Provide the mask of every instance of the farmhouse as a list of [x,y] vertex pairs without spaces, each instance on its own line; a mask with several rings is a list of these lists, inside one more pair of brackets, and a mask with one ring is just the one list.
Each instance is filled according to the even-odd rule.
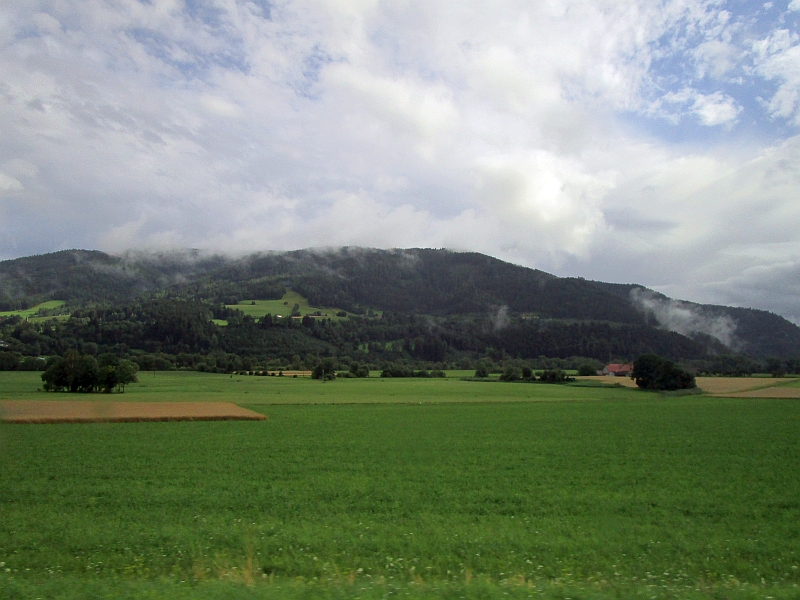
[[613,363],[605,366],[599,374],[610,376],[629,377],[633,370],[633,364],[628,363],[626,364]]

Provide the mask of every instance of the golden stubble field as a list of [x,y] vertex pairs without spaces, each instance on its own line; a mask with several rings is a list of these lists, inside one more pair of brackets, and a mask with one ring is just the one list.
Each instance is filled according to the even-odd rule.
[[0,421],[22,424],[77,423],[171,421],[242,420],[264,420],[266,416],[227,402],[150,402],[76,401],[18,400],[0,402]]
[[[800,385],[791,385],[800,383],[796,378],[727,377],[726,377],[696,377],[697,386],[709,395],[725,397],[762,398],[800,398]],[[632,379],[625,377],[591,376],[593,377],[577,377],[581,380],[591,380],[609,384],[619,384],[625,387],[637,387]]]

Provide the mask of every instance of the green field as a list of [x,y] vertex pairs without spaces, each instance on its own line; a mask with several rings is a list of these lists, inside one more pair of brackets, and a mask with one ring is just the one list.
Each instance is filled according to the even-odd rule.
[[[173,373],[140,374],[140,382],[114,400],[231,400],[268,415],[268,421],[0,426],[0,597],[261,598],[506,598],[800,598],[800,401],[721,399],[698,396],[671,398],[633,390],[435,380],[342,380],[325,383],[301,379]],[[35,392],[36,373],[1,373],[0,398],[55,397]]]
[[57,317],[36,317],[36,316],[40,310],[51,310],[61,308],[66,303],[63,301],[58,301],[54,300],[41,303],[29,309],[14,311],[0,311],[0,317],[18,316],[24,319],[27,318],[33,320],[42,320],[50,318],[68,318],[68,315],[60,315]]
[[293,290],[287,290],[286,294],[280,299],[272,300],[243,300],[235,305],[227,305],[227,308],[236,309],[254,318],[260,318],[268,314],[275,316],[289,317],[295,304],[299,306],[300,316],[312,315],[318,312],[323,316],[335,320],[339,319],[336,315],[341,309],[326,307],[314,307],[309,305],[308,300]]
[[[138,383],[127,386],[124,394],[98,395],[90,396],[98,401],[225,401],[240,404],[342,404],[383,403],[439,403],[541,401],[558,401],[631,400],[658,396],[634,389],[607,387],[589,388],[539,384],[462,381],[459,377],[398,379],[377,377],[376,371],[369,379],[344,379],[328,382],[304,378],[227,375],[192,372],[160,372],[138,372]],[[87,399],[87,395],[62,393],[56,394],[38,391],[42,384],[40,372],[0,372],[0,400],[26,399],[61,400]],[[455,372],[460,374],[473,372]]]

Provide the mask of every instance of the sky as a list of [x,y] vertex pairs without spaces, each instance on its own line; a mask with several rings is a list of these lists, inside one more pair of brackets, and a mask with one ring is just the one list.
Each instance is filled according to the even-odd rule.
[[0,5],[0,260],[76,247],[105,250],[194,248],[231,254],[345,245],[384,248],[430,247],[479,252],[563,276],[642,284],[678,299],[767,309],[800,323],[800,0],[773,2],[686,0],[499,0],[287,1],[249,0],[4,0]]

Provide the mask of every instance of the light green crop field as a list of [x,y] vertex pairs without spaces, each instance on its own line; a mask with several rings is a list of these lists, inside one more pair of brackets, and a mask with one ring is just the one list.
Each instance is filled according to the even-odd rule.
[[[343,380],[328,382],[272,377],[234,377],[189,373],[146,373],[117,400],[227,399],[267,415],[267,421],[42,425],[0,425],[0,598],[434,598],[463,599],[524,598],[593,599],[800,598],[800,401],[665,396],[633,390],[435,380]],[[26,398],[36,373],[1,373],[0,396]]]
[[[458,378],[381,378],[374,375],[367,379],[342,379],[326,382],[305,378],[228,375],[175,371],[169,372],[138,372],[138,383],[127,386],[124,394],[97,394],[89,397],[98,401],[223,401],[241,404],[336,404],[478,402],[629,400],[655,395],[633,389],[608,387],[586,388],[542,384],[462,381]],[[40,372],[0,372],[0,400],[28,399],[57,400],[87,400],[87,395],[36,391],[42,385]]]
[[227,305],[228,308],[236,309],[254,318],[260,318],[268,314],[275,316],[289,317],[295,304],[299,306],[300,315],[303,316],[317,312],[321,312],[324,317],[334,320],[340,319],[335,315],[342,309],[326,307],[313,307],[309,305],[308,300],[293,290],[287,290],[286,294],[279,300],[243,300],[235,305]]

